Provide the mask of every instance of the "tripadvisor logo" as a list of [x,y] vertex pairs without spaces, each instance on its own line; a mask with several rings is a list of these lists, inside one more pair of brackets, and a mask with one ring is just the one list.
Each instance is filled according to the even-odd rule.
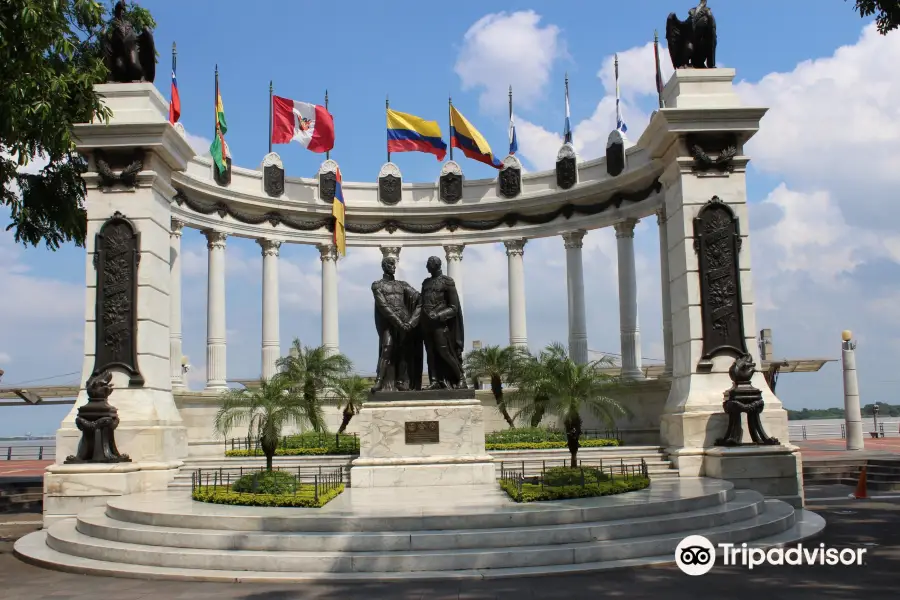
[[676,564],[682,572],[692,576],[707,574],[716,563],[718,550],[724,566],[745,566],[749,569],[766,564],[778,566],[825,565],[861,566],[867,549],[861,548],[826,548],[824,542],[810,548],[801,544],[788,548],[775,547],[766,549],[750,547],[745,542],[739,546],[732,543],[720,543],[716,546],[704,536],[694,535],[685,538],[676,546],[675,555]]

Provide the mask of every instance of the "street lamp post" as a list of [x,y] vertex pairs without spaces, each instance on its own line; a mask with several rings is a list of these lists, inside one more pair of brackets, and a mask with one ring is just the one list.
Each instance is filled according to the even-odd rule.
[[852,341],[852,332],[846,329],[842,334],[842,353],[845,415],[846,431],[846,450],[864,450],[864,444],[857,374],[855,360],[855,353],[856,343]]
[[878,422],[877,418],[879,410],[879,407],[876,403],[873,407],[873,430],[875,433],[875,437],[878,437]]

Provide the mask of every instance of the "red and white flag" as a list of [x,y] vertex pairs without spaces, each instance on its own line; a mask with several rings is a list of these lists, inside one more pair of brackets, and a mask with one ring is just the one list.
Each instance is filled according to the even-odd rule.
[[310,151],[321,153],[329,151],[333,148],[335,140],[334,122],[332,116],[325,107],[308,103],[300,102],[277,96],[273,96],[272,142],[276,144],[284,144],[295,140]]

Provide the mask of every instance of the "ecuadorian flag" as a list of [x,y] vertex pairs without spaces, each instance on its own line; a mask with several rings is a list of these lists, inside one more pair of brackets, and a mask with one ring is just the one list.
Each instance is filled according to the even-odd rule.
[[460,148],[466,157],[486,164],[498,169],[502,168],[502,163],[494,156],[488,143],[479,131],[475,129],[455,107],[450,106],[451,142],[452,147]]
[[346,256],[345,219],[345,203],[342,190],[342,177],[339,167],[336,173],[336,180],[335,193],[333,203],[333,216],[335,220],[334,227],[333,242],[342,256]]
[[387,114],[387,143],[389,152],[422,152],[434,154],[440,162],[446,155],[447,145],[443,142],[440,127],[436,121],[427,121],[417,116],[388,109]]

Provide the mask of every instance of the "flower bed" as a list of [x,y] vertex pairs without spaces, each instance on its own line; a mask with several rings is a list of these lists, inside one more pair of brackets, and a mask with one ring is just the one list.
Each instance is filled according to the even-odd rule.
[[500,486],[515,502],[546,501],[612,495],[643,489],[650,485],[650,477],[625,470],[619,475],[610,474],[591,467],[553,467],[534,477],[526,477],[519,473],[501,475]]
[[[501,443],[494,443],[486,442],[486,451],[492,451],[517,450],[544,449],[560,449],[567,448],[566,441],[543,441],[539,442],[523,442]],[[605,447],[614,447],[619,446],[619,441],[612,439],[583,439],[579,441],[580,448]]]
[[192,498],[197,501],[219,504],[234,505],[282,507],[322,507],[344,490],[343,469],[339,468],[323,469],[317,468],[304,471],[258,470],[248,472],[225,469],[199,470],[192,475]]

